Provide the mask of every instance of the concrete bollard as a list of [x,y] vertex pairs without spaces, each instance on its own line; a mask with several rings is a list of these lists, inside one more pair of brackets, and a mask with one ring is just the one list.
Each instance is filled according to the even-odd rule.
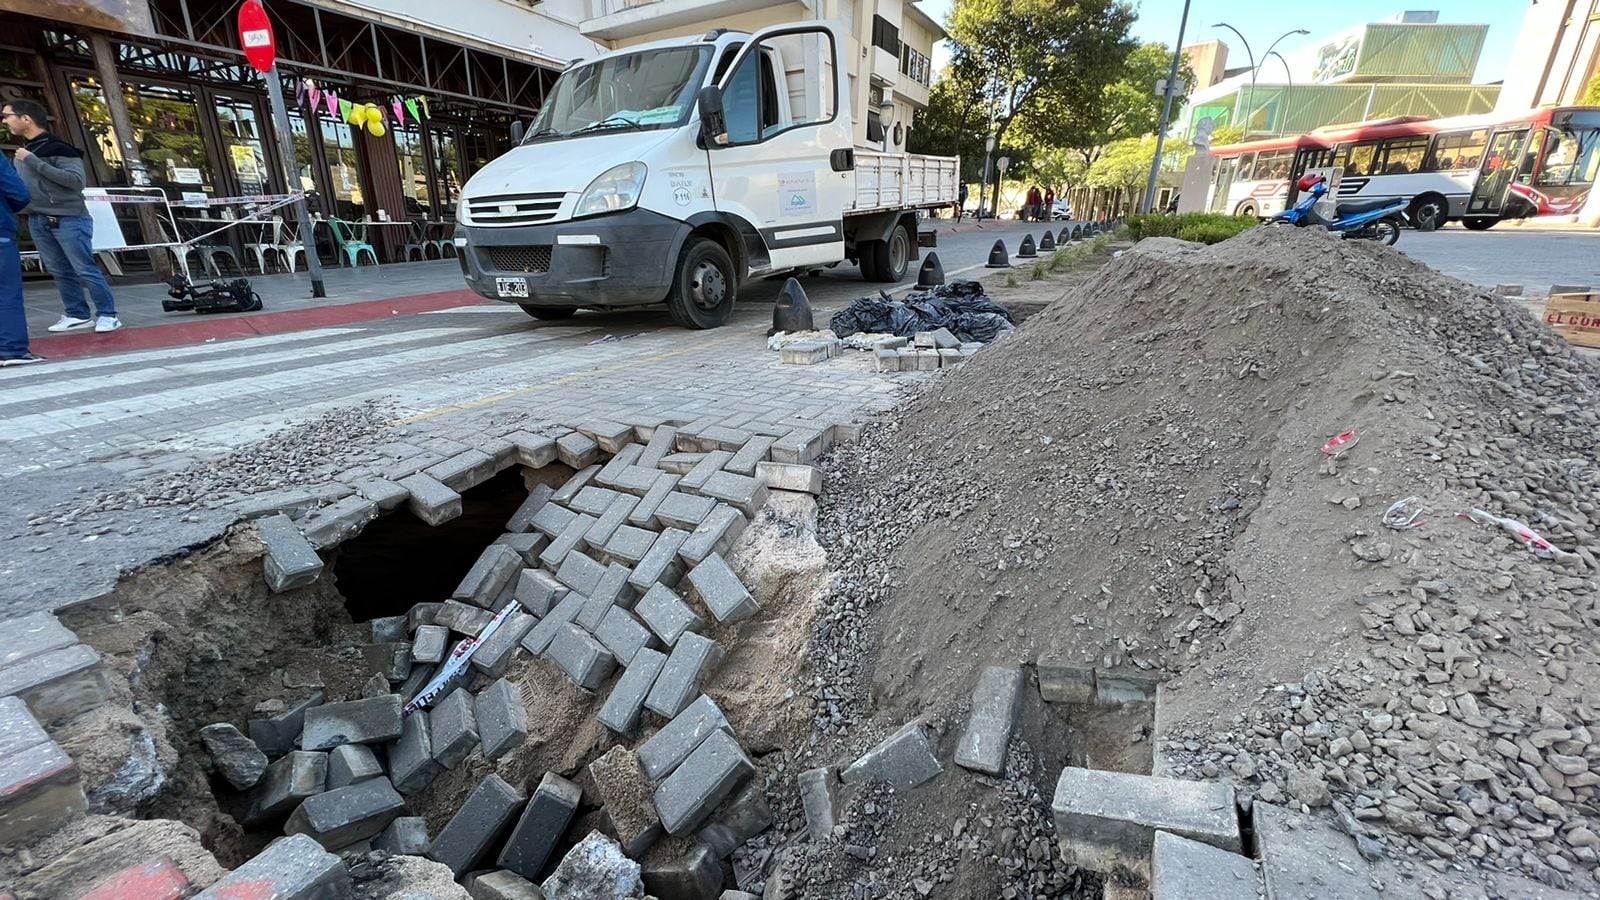
[[1006,268],[1010,267],[1009,257],[1004,244],[1002,240],[997,240],[991,250],[986,266],[988,268]]
[[926,256],[919,270],[916,289],[929,289],[946,283],[945,275],[940,261],[936,253],[930,251]]

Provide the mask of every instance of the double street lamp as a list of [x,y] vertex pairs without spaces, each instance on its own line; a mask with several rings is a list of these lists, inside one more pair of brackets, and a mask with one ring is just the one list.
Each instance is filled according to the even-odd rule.
[[[1235,27],[1225,22],[1221,22],[1211,26],[1215,28],[1224,28],[1234,33],[1243,45],[1251,68],[1251,75],[1249,89],[1246,100],[1246,107],[1243,124],[1247,135],[1249,131],[1249,119],[1253,114],[1253,95],[1258,73],[1259,66],[1244,35]],[[1262,64],[1273,54],[1275,47],[1283,40],[1292,36],[1308,36],[1310,32],[1303,29],[1296,29],[1287,32],[1275,39],[1261,59]],[[1288,65],[1285,59],[1284,64],[1287,73]]]

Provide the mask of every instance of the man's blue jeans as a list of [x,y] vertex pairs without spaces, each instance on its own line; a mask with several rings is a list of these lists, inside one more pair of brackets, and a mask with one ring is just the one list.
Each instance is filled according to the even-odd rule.
[[45,215],[30,214],[29,221],[31,234],[46,269],[55,278],[67,315],[79,319],[92,319],[85,297],[86,287],[98,316],[116,317],[115,302],[109,285],[97,262],[92,249],[93,222],[89,216],[58,216],[59,227],[53,231],[48,227]]
[[16,238],[0,236],[0,359],[18,358],[26,354],[29,349],[26,315],[23,303],[20,255]]

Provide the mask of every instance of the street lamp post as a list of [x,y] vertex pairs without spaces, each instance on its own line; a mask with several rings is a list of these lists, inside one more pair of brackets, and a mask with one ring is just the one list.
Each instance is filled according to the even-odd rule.
[[1248,137],[1248,118],[1253,100],[1253,94],[1256,78],[1256,64],[1253,53],[1247,40],[1239,30],[1225,22],[1218,22],[1211,27],[1216,28],[1224,28],[1234,33],[1243,45],[1251,68],[1251,78],[1249,90],[1245,104],[1245,113],[1241,118],[1245,120],[1245,136]]
[[1292,95],[1293,85],[1292,72],[1286,59],[1282,54],[1272,50],[1268,55],[1277,57],[1284,66],[1286,77],[1286,89],[1283,104],[1285,112],[1280,121],[1280,126],[1278,130],[1280,134],[1286,133],[1287,116],[1292,109]]
[[1169,75],[1165,86],[1163,111],[1156,137],[1156,145],[1146,190],[1141,206],[1141,212],[1147,213],[1151,212],[1160,169],[1165,134],[1168,129],[1182,55],[1183,41],[1190,9],[1190,0],[1185,0],[1177,42],[1174,46]]

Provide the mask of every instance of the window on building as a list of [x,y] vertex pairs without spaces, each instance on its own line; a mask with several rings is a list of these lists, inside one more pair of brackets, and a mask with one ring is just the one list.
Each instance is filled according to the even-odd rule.
[[335,215],[344,219],[361,219],[366,211],[353,130],[348,124],[328,119],[320,119],[321,136],[331,179],[330,185]]
[[256,106],[248,100],[217,96],[215,100],[219,128],[227,157],[225,164],[231,171],[241,195],[248,196],[268,193],[269,181],[267,159]]
[[931,64],[929,58],[908,45],[903,44],[901,50],[900,72],[912,80],[925,86],[930,85],[931,75]]
[[1488,137],[1488,130],[1479,130],[1436,134],[1424,166],[1424,171],[1453,171],[1474,170],[1479,166]]
[[413,123],[392,129],[400,172],[400,185],[407,217],[428,217],[431,213],[431,202],[428,184],[428,173],[420,127]]
[[898,33],[898,28],[879,15],[874,15],[873,20],[872,42],[873,46],[883,49],[895,56],[899,56],[900,44]]
[[430,127],[429,134],[431,139],[437,182],[439,199],[445,210],[453,212],[461,183],[461,168],[453,129]]

